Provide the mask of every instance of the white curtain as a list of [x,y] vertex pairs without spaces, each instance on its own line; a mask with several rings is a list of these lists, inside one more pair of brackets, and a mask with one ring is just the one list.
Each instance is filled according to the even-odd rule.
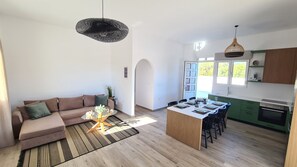
[[0,148],[9,146],[14,144],[14,140],[12,127],[11,109],[8,96],[7,87],[6,77],[5,70],[3,54],[1,42],[0,40]]

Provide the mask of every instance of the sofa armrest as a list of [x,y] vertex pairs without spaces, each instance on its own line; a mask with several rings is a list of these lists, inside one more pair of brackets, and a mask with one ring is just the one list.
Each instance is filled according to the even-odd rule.
[[108,104],[107,104],[110,109],[114,109],[115,107],[114,100],[110,99],[108,99]]
[[18,110],[16,110],[12,112],[12,123],[14,135],[15,138],[18,138],[19,136],[19,135],[23,121],[23,118],[20,111]]

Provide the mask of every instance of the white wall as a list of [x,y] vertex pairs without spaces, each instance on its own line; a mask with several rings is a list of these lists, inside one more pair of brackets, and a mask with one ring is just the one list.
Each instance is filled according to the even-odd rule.
[[136,68],[135,73],[136,78],[135,79],[135,97],[136,105],[138,105],[149,109],[153,109],[153,105],[154,89],[153,72],[151,64],[146,60],[142,60],[137,64]]
[[[247,50],[258,50],[278,48],[282,48],[297,47],[297,29],[288,29],[290,30],[285,30],[274,32],[265,33],[246,36],[238,36],[238,42]],[[253,97],[264,98],[271,98],[281,100],[286,100],[291,101],[293,97],[293,85],[279,84],[257,83],[248,83],[247,87],[230,87],[230,95],[241,96]],[[193,44],[188,44],[184,46],[184,60],[197,60],[197,57],[205,57],[214,56],[214,53],[219,52],[223,52],[228,45],[232,42],[232,37],[229,39],[210,41],[206,41],[206,45],[204,49],[197,53],[193,53]]]
[[0,37],[2,41],[6,66],[10,99],[12,106],[21,105],[23,100],[34,99],[41,99],[55,97],[65,97],[78,96],[84,94],[97,94],[106,92],[106,86],[111,84],[111,75],[110,70],[111,66],[110,53],[110,48],[109,44],[101,43],[79,34],[74,29],[67,29],[52,25],[5,16],[0,16],[0,22],[2,33]]
[[[129,115],[133,116],[134,114],[134,80],[134,70],[132,67],[132,32],[130,31],[127,37],[123,40],[112,44],[111,47],[111,64],[112,86],[114,90],[114,93],[117,99],[117,109],[118,109]],[[128,77],[124,79],[124,68],[128,66]]]
[[135,69],[136,64],[142,59],[148,60],[152,66],[154,73],[154,85],[153,106],[152,110],[153,110],[165,107],[169,101],[178,100],[181,98],[181,86],[183,62],[183,47],[180,43],[163,38],[157,35],[142,31],[141,29],[135,29],[133,37],[133,68]]

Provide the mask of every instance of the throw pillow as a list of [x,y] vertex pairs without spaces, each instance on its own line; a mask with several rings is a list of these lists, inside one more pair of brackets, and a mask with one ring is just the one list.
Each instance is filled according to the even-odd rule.
[[95,104],[96,106],[103,105],[107,106],[108,100],[108,96],[106,95],[96,95],[95,100]]
[[48,108],[51,112],[55,112],[58,111],[58,99],[56,98],[50,98],[52,99],[40,100],[28,100],[24,101],[24,103],[25,105],[37,102],[45,102]]
[[51,115],[51,114],[45,103],[46,102],[40,102],[42,103],[32,104],[25,106],[27,113],[30,119],[36,119],[50,115]]

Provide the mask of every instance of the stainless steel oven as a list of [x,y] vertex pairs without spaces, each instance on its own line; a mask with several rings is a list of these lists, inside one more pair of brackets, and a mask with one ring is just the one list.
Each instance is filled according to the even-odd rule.
[[261,121],[278,125],[285,126],[287,113],[289,111],[289,107],[285,106],[275,105],[274,104],[260,103],[259,113],[258,118],[259,121]]

